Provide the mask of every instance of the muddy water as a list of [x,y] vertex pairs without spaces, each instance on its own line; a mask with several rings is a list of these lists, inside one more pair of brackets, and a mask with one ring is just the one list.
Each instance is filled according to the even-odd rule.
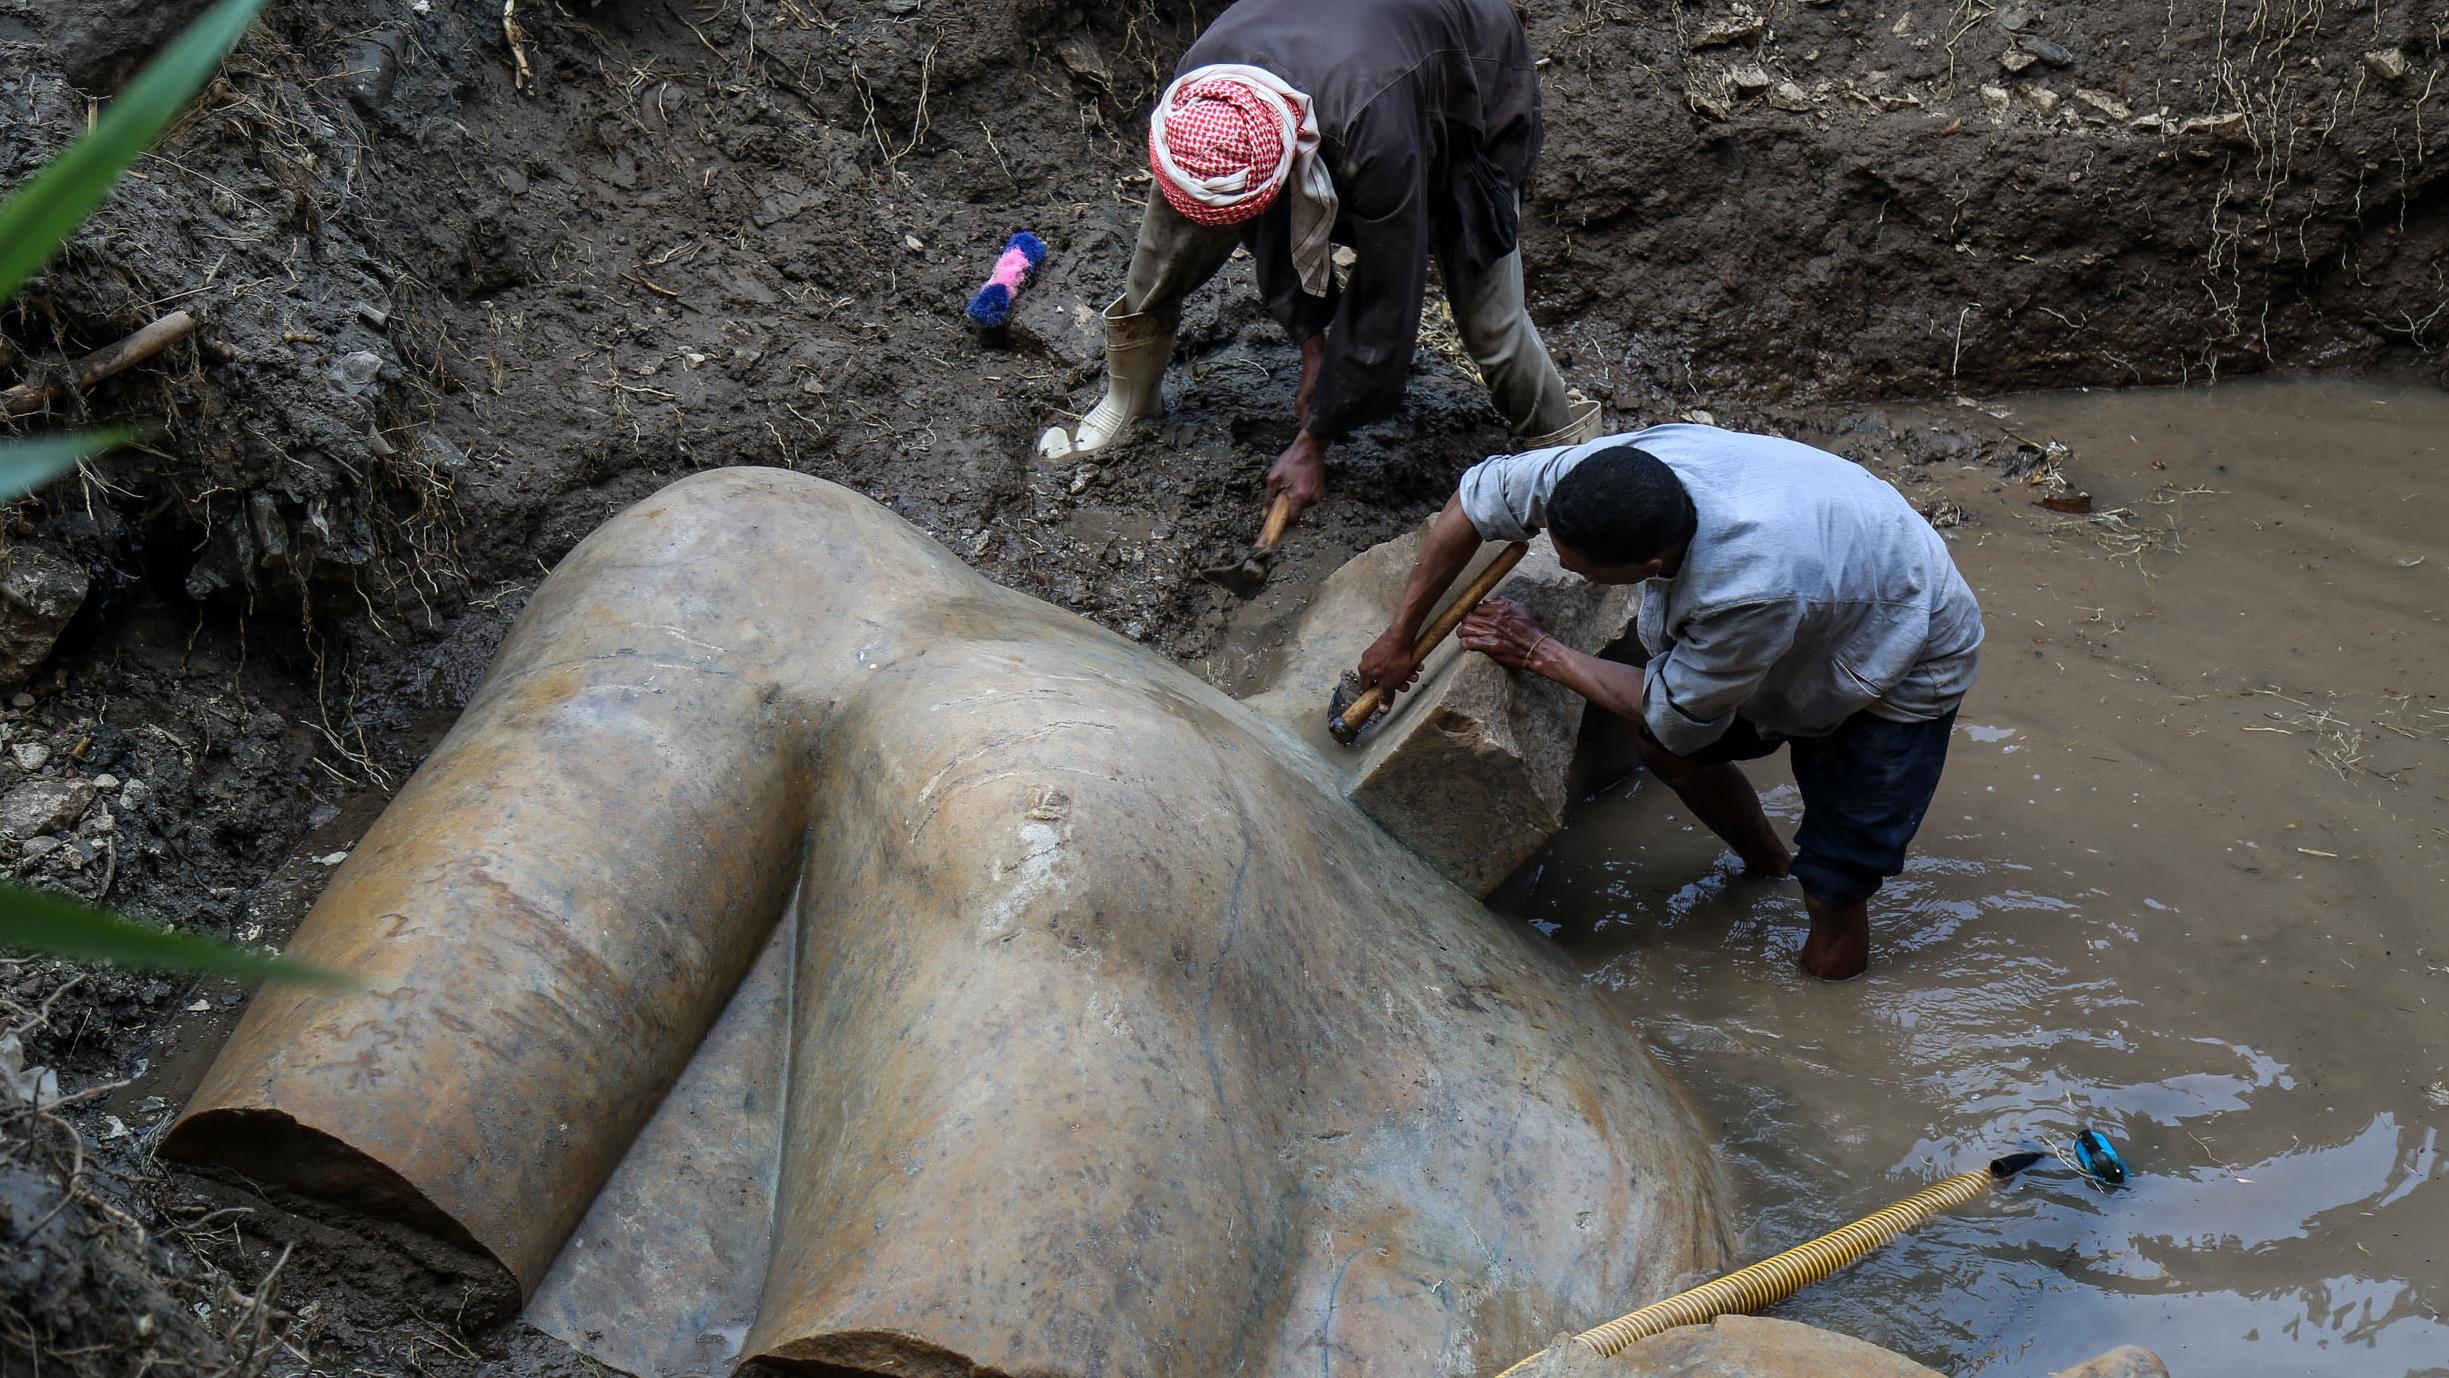
[[[2039,1374],[2129,1340],[2157,1348],[2179,1374],[2449,1375],[2449,1198],[2441,1143],[2449,1122],[2449,586],[2449,397],[2348,383],[2012,399],[2007,427],[2072,446],[2066,476],[2117,517],[2077,522],[2031,507],[2032,489],[1982,473],[1944,476],[1976,520],[1958,531],[1957,555],[1989,614],[1987,659],[1910,871],[1875,903],[1875,968],[1863,981],[1824,987],[1791,969],[1804,918],[1795,889],[1746,882],[1664,788],[1637,774],[1591,790],[1568,831],[1498,897],[1499,911],[1547,932],[1650,1033],[1717,1124],[1756,1256],[1871,1212],[1930,1178],[2097,1124],[2123,1144],[2140,1180],[2112,1196],[2042,1171],[1788,1303],[1776,1313],[1879,1341],[1951,1373]],[[1622,733],[1595,726],[1583,757],[1593,780],[1615,773],[1627,754]],[[1784,826],[1799,813],[1790,777],[1776,766],[1753,774]]]

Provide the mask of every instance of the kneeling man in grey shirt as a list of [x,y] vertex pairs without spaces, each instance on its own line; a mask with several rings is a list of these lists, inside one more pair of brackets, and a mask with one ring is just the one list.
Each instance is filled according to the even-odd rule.
[[[1868,898],[1897,873],[1936,789],[1958,705],[1973,682],[1983,629],[1978,605],[1939,535],[1886,483],[1846,459],[1790,440],[1676,423],[1572,446],[1490,458],[1468,471],[1433,527],[1392,624],[1362,658],[1360,674],[1392,695],[1418,677],[1409,650],[1419,627],[1483,540],[1515,542],[1547,528],[1563,568],[1598,583],[1644,583],[1638,630],[1648,663],[1630,667],[1555,642],[1512,600],[1489,599],[1459,629],[1463,646],[1558,682],[1642,727],[1642,759],[1757,875],[1798,879],[1812,924],[1799,961],[1810,974],[1834,980],[1861,974],[1869,958]],[[1767,755],[1787,746],[1805,809],[1791,857],[1735,762]]]

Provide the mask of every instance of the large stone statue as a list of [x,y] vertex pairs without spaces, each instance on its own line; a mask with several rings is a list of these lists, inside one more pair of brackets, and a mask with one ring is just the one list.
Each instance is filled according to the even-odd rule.
[[260,994],[175,1132],[170,1151],[407,1221],[499,1261],[544,1326],[634,1373],[727,1373],[735,1363],[901,1374],[1403,1374],[1493,1372],[1566,1331],[1655,1299],[1725,1256],[1717,1177],[1693,1117],[1620,1014],[1366,819],[1301,742],[1147,650],[982,578],[864,497],[787,471],[730,468],[682,481],[606,524],[540,588],[461,721],[339,871],[291,951],[362,979],[356,994],[273,987]]

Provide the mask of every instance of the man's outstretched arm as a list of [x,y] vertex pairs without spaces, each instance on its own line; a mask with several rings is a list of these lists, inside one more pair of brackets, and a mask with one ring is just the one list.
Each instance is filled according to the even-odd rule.
[[1465,649],[1482,652],[1509,668],[1528,670],[1567,687],[1604,710],[1639,723],[1643,718],[1644,674],[1640,667],[1613,661],[1570,647],[1545,633],[1519,602],[1506,598],[1490,598],[1459,626],[1457,635]]
[[1420,667],[1411,650],[1424,622],[1481,545],[1482,536],[1464,513],[1458,497],[1451,497],[1438,515],[1406,582],[1404,594],[1385,632],[1363,654],[1358,669],[1365,684],[1379,686],[1388,700],[1417,680]]

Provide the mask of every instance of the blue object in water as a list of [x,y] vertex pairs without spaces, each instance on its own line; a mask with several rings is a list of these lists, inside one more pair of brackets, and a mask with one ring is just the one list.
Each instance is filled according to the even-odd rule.
[[2106,1136],[2093,1129],[2084,1129],[2076,1137],[2074,1151],[2078,1169],[2095,1182],[2107,1188],[2125,1185],[2129,1179],[2129,1171],[2114,1145]]

